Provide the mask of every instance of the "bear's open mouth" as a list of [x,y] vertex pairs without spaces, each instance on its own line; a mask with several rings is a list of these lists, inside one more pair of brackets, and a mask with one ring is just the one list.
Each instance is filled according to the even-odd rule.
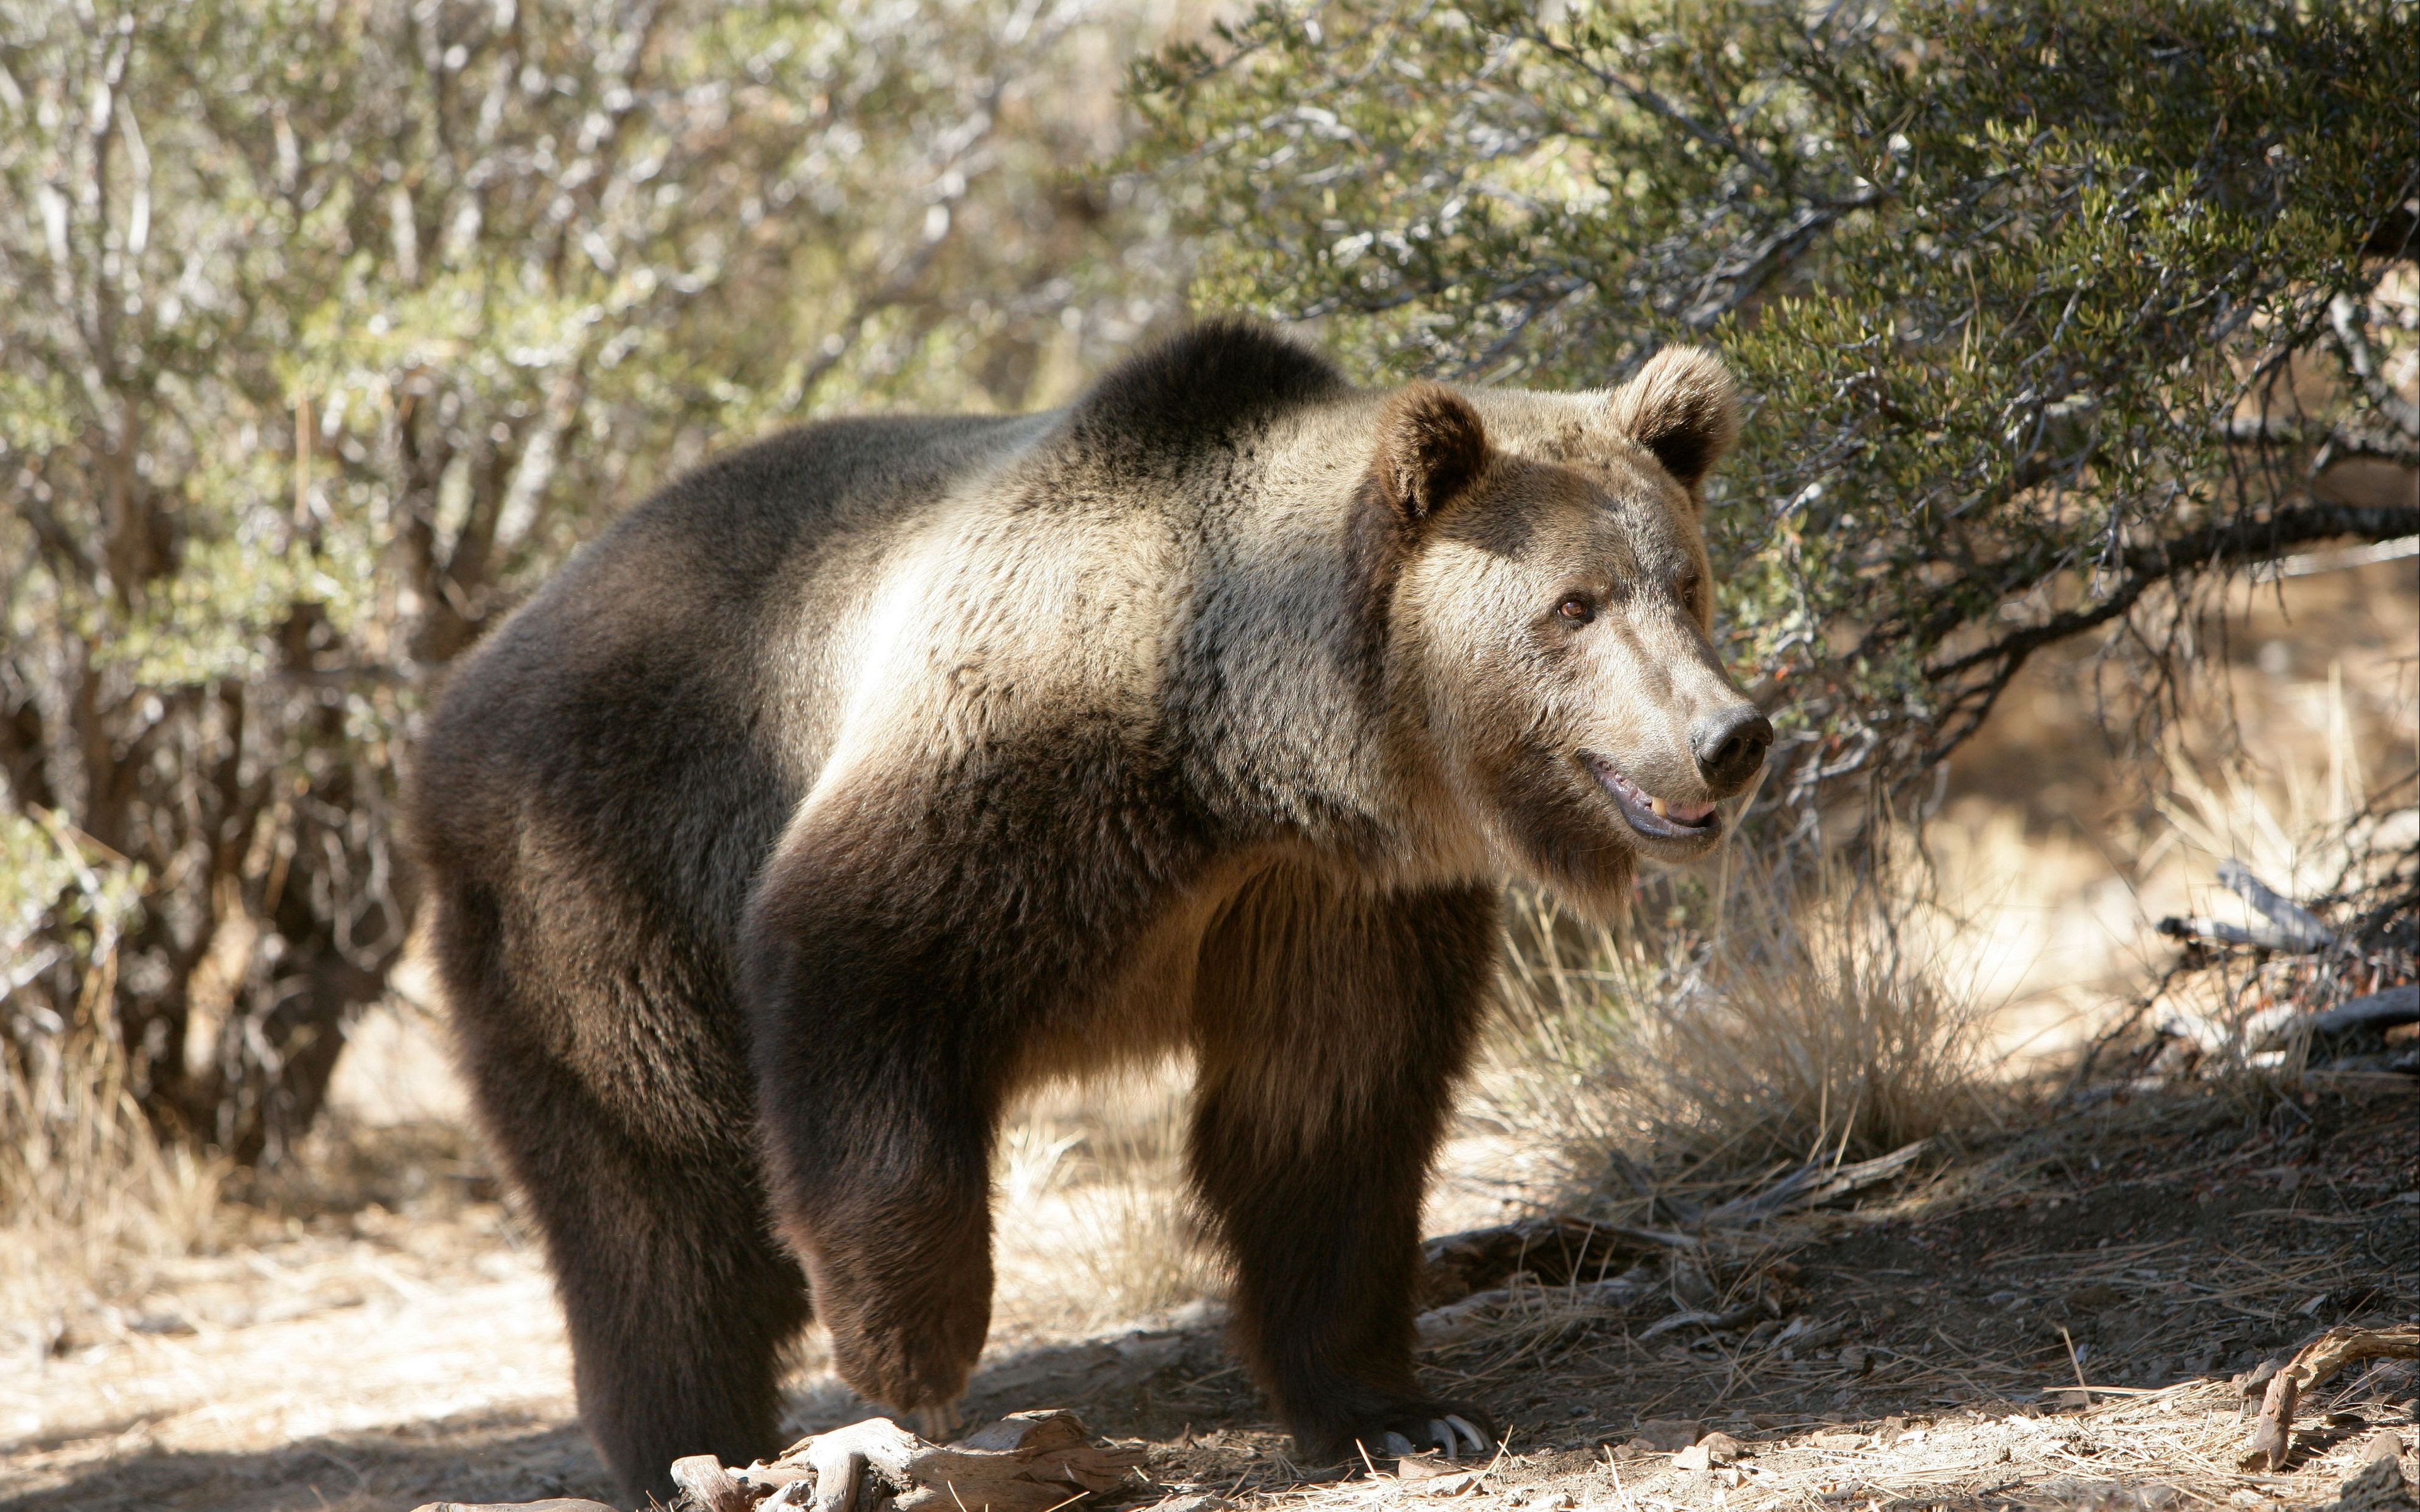
[[1644,836],[1656,839],[1699,840],[1717,831],[1721,825],[1714,803],[1670,803],[1652,796],[1603,757],[1582,751],[1582,761],[1607,792],[1613,795],[1630,825]]

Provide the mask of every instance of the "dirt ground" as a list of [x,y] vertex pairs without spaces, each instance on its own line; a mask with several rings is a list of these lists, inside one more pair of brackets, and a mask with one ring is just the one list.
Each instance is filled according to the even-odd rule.
[[[1507,1450],[1482,1477],[1401,1481],[1357,1467],[1301,1467],[1222,1346],[1213,1304],[1089,1337],[998,1339],[968,1405],[978,1415],[1052,1404],[1077,1408],[1098,1433],[1148,1446],[1151,1485],[1103,1504],[1136,1507],[1210,1495],[1241,1506],[1390,1504],[1442,1495],[1491,1507],[2071,1507],[2323,1506],[2389,1429],[2410,1473],[2420,1374],[2397,1361],[2347,1371],[2305,1405],[2293,1459],[2275,1476],[2233,1469],[2250,1413],[2235,1381],[2331,1324],[2420,1319],[2420,1095],[2364,1088],[2282,1095],[2242,1086],[2110,1103],[1940,1157],[1848,1208],[1715,1233],[1682,1262],[1646,1260],[1626,1301],[1576,1303],[1566,1289],[1519,1290],[1457,1342],[1425,1355],[1437,1386],[1481,1400],[1507,1428]],[[572,1414],[565,1348],[541,1268],[518,1225],[475,1179],[300,1225],[231,1257],[190,1261],[139,1308],[0,1371],[0,1508],[9,1512],[281,1512],[611,1494]],[[796,1379],[790,1422],[803,1433],[855,1420],[867,1411],[809,1359]],[[1692,1468],[1682,1441],[1720,1431],[1741,1447],[1732,1463]],[[1672,1326],[1692,1312],[1730,1321]]]
[[[1338,1508],[1458,1500],[1491,1508],[2094,1509],[2328,1507],[2388,1431],[2411,1477],[2420,1371],[2394,1361],[2346,1371],[2305,1404],[2294,1455],[2275,1476],[2236,1471],[2250,1409],[2237,1382],[2333,1324],[2420,1320],[2420,1094],[2384,1075],[2272,1087],[2248,1074],[2023,1119],[2017,1131],[1931,1149],[1908,1173],[1841,1206],[1707,1233],[1691,1250],[1647,1254],[1610,1294],[1518,1286],[1423,1355],[1439,1391],[1481,1400],[1507,1430],[1506,1451],[1479,1477],[1394,1478],[1363,1466],[1301,1467],[1225,1348],[1201,1270],[1170,1254],[1182,1227],[1165,1202],[1182,1131],[1165,1097],[1027,1110],[1003,1154],[1000,1307],[970,1412],[1071,1406],[1097,1431],[1146,1447],[1150,1484],[1098,1504]],[[531,1238],[486,1173],[441,1047],[409,1013],[380,1013],[349,1043],[336,1101],[376,1134],[311,1170],[319,1189],[238,1202],[199,1255],[165,1262],[136,1299],[0,1320],[0,1512],[398,1512],[439,1499],[471,1503],[613,1494],[576,1421],[562,1325]],[[2161,915],[2223,910],[2210,866],[2240,854],[2290,891],[2314,858],[2273,841],[2411,767],[2420,587],[2407,563],[2293,581],[2251,600],[2229,649],[2248,740],[2294,783],[2193,830],[2194,812],[2137,814],[2058,668],[2028,674],[1993,733],[1962,757],[1935,825],[1946,890],[1963,898],[1951,974],[1996,1009],[1990,1058],[2013,1080],[2058,1082],[2078,1047],[2175,952],[2152,927]],[[1554,1163],[1501,1127],[1461,1139],[1441,1164],[1431,1232],[1474,1227],[1553,1206]],[[793,1381],[788,1426],[803,1435],[867,1415],[808,1346]],[[1740,1449],[1702,1467],[1677,1449],[1717,1432]],[[1691,1229],[1689,1213],[1655,1211],[1643,1221]]]

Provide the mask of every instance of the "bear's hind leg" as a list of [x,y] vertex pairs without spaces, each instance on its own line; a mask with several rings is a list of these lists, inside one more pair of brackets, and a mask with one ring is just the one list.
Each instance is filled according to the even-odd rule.
[[754,1161],[743,1148],[719,1163],[645,1149],[561,1072],[496,1077],[495,1096],[481,1098],[515,1173],[576,1163],[542,1180],[518,1180],[543,1234],[568,1324],[581,1416],[610,1468],[632,1496],[673,1501],[670,1466],[675,1458],[707,1452],[737,1465],[778,1450],[781,1360],[811,1315],[805,1279],[798,1265],[765,1230]]
[[[698,1202],[717,1187],[704,1172],[690,1172],[683,1190],[640,1194],[624,1189],[644,1210],[600,1214],[583,1237],[587,1257],[568,1258],[570,1244],[555,1243],[573,1337],[578,1392],[584,1419],[623,1483],[670,1501],[670,1465],[686,1455],[712,1453],[728,1464],[742,1464],[778,1450],[782,1357],[809,1319],[808,1292],[800,1268],[759,1229],[757,1194],[741,1190],[721,1191],[719,1201]],[[722,1222],[697,1223],[700,1205],[722,1214]]]

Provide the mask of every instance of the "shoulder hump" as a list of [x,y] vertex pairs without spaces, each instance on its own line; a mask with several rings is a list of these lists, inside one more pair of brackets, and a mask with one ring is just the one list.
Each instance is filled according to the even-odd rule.
[[1255,320],[1227,317],[1205,321],[1124,362],[1098,380],[1071,409],[1068,426],[1077,438],[1125,446],[1156,447],[1213,444],[1228,433],[1306,405],[1348,393],[1352,387],[1331,362]]

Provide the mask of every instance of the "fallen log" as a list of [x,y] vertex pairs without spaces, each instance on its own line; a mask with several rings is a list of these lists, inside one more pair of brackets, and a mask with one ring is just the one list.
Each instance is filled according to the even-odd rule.
[[850,1512],[887,1505],[898,1512],[944,1512],[960,1506],[1003,1512],[1044,1512],[1087,1494],[1117,1489],[1143,1460],[1143,1451],[1095,1445],[1077,1414],[1061,1409],[1015,1413],[946,1445],[934,1445],[885,1418],[873,1418],[800,1441],[773,1461],[730,1473],[755,1497],[755,1507],[811,1507],[815,1512]]
[[2309,1014],[2289,1004],[2264,1010],[2245,1021],[2242,1034],[2248,1049],[2255,1052],[2286,1048],[2300,1035],[2314,1041],[2339,1039],[2366,1031],[2381,1032],[2420,1021],[2420,983],[2403,985],[2348,1000],[2333,1009]]
[[[1059,1409],[1014,1413],[946,1445],[934,1445],[885,1418],[873,1418],[799,1441],[772,1461],[732,1470],[709,1454],[684,1458],[670,1467],[686,1512],[1047,1512],[1087,1495],[1122,1488],[1144,1458],[1144,1451],[1094,1443],[1077,1414]],[[595,1502],[557,1499],[520,1504],[428,1503],[415,1512],[613,1512]]]
[[2343,1326],[2331,1329],[2297,1352],[2290,1363],[2270,1379],[2261,1408],[2241,1458],[2242,1469],[2273,1472],[2282,1467],[2289,1452],[2292,1417],[2301,1397],[2346,1365],[2356,1361],[2374,1358],[2420,1359],[2420,1324],[2404,1324],[2375,1330]]
[[2420,983],[2407,984],[2351,999],[2335,1008],[2310,1016],[2304,1022],[2309,1032],[2318,1037],[2336,1037],[2366,1029],[2384,1029],[2420,1021]]

